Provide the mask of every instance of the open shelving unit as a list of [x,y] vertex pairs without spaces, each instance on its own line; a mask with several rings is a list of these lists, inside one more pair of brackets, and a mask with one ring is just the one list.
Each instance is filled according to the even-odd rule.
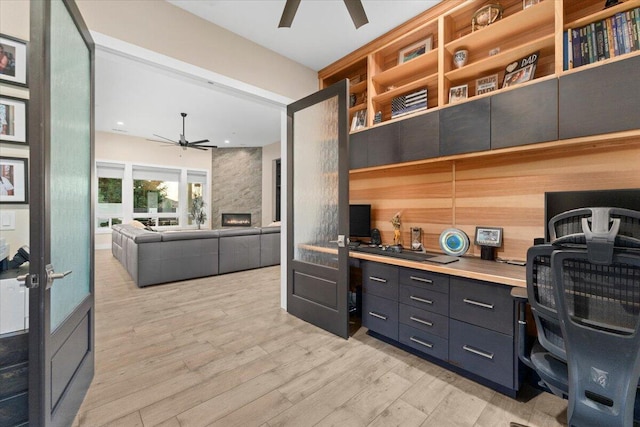
[[[449,2],[427,11],[381,38],[319,72],[320,86],[324,88],[341,79],[359,76],[359,83],[351,86],[350,93],[356,94],[358,102],[350,108],[350,120],[357,111],[367,109],[367,127],[379,126],[391,121],[391,105],[394,98],[427,88],[427,111],[447,107],[449,103],[449,90],[456,86],[468,84],[468,101],[474,98],[476,79],[498,74],[498,91],[502,91],[505,69],[511,63],[539,51],[534,80],[555,77],[638,55],[639,50],[575,69],[563,70],[564,41],[563,33],[569,29],[579,27],[640,6],[640,0],[629,0],[604,10],[604,0],[544,0],[523,10],[523,0],[469,0],[464,2]],[[475,12],[486,5],[498,3],[504,8],[502,18],[484,28],[472,31],[471,21]],[[404,63],[399,60],[399,51],[429,37],[432,41],[431,50]],[[467,63],[462,68],[454,68],[453,54],[460,49],[469,50]],[[374,124],[374,115],[381,112],[383,122]],[[410,114],[394,121],[414,115]]]

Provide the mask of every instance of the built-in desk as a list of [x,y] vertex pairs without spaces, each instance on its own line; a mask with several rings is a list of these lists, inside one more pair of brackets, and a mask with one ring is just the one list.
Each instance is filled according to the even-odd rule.
[[369,334],[406,350],[456,371],[506,394],[514,396],[520,386],[520,374],[515,335],[516,307],[510,295],[511,287],[526,287],[526,267],[462,256],[458,261],[443,265],[427,261],[420,262],[351,250],[350,257],[362,267],[362,324],[369,329]]

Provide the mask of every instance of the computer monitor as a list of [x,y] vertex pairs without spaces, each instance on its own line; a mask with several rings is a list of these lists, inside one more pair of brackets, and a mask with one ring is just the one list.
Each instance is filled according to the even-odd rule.
[[367,204],[351,204],[349,207],[349,230],[350,238],[359,239],[371,237],[371,205]]
[[640,189],[614,189],[610,190],[573,191],[551,192],[545,192],[545,236],[547,243],[550,238],[548,227],[549,220],[556,215],[569,210],[586,207],[612,207],[623,208],[640,211]]

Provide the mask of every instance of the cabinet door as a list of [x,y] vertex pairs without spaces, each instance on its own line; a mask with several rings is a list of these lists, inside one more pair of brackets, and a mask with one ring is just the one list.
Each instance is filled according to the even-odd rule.
[[631,58],[569,74],[559,79],[559,139],[579,137],[635,129],[640,128],[640,83],[638,85],[640,65],[640,56],[635,56]]
[[396,163],[401,161],[398,143],[398,122],[374,128],[369,131],[367,146],[368,166],[377,166]]
[[461,278],[452,278],[450,289],[450,317],[509,335],[513,336],[515,319],[514,312],[514,304],[510,294],[511,288],[507,286]]
[[381,334],[397,341],[398,339],[398,302],[390,300],[370,294],[363,295],[363,305],[362,324],[370,330]]
[[440,156],[488,150],[490,149],[490,139],[491,133],[490,118],[491,114],[490,107],[490,98],[487,97],[459,105],[446,108],[440,111]]
[[349,165],[350,169],[356,169],[368,167],[368,146],[369,136],[373,130],[368,130],[355,133],[349,136]]
[[397,123],[398,144],[400,161],[405,162],[437,157],[439,154],[439,112],[435,111],[412,118],[406,119]]
[[363,292],[366,294],[372,294],[396,301],[398,300],[398,267],[391,265],[373,262],[366,262],[363,266],[363,274],[362,278],[363,284]]
[[496,95],[491,98],[491,148],[493,149],[557,140],[558,136],[558,82],[556,78],[540,83],[520,88]]

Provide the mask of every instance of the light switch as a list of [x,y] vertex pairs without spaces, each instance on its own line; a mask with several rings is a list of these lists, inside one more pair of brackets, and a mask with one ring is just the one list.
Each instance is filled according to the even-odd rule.
[[0,230],[15,230],[16,211],[8,211],[4,210],[0,212]]

